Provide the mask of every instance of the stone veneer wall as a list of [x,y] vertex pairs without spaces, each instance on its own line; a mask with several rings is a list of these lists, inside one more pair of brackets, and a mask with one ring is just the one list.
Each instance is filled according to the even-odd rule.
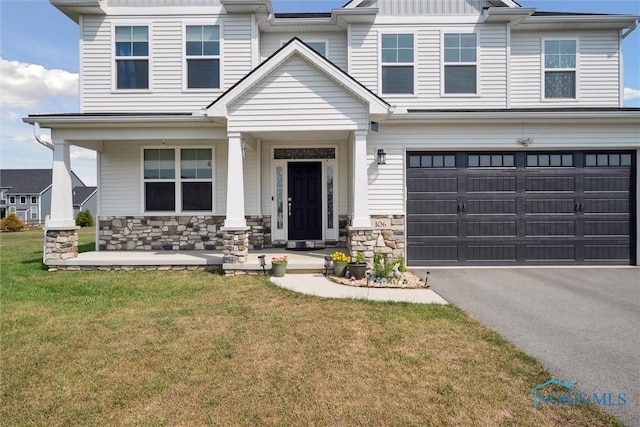
[[405,222],[404,215],[372,215],[372,219],[390,219],[390,228],[381,229],[367,228],[349,228],[348,233],[348,247],[351,257],[355,258],[358,252],[363,252],[366,262],[372,266],[374,253],[378,252],[395,259],[404,254],[405,250]]
[[45,252],[44,256],[45,262],[51,260],[65,260],[77,257],[78,255],[78,234],[77,229],[67,230],[61,230],[47,229],[45,235]]
[[[184,216],[176,215],[169,216],[119,216],[99,217],[98,224],[98,250],[225,250],[227,233],[222,232],[225,216],[189,215]],[[271,246],[271,218],[267,216],[248,216],[247,223],[249,228],[249,249],[259,249]]]

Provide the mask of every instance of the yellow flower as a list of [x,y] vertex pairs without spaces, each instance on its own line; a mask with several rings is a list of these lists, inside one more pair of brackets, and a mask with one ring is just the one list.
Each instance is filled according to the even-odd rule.
[[343,252],[337,251],[333,253],[332,253],[331,257],[333,262],[350,262],[350,257],[346,254]]

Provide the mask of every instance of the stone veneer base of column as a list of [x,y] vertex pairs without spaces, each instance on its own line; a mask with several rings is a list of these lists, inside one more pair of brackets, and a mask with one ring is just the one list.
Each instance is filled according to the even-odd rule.
[[355,258],[359,252],[363,253],[365,260],[369,266],[373,266],[373,257],[376,252],[382,253],[386,257],[390,257],[396,259],[404,255],[405,246],[404,227],[404,215],[374,215],[371,219],[388,219],[390,223],[390,227],[386,228],[360,227],[347,226],[347,247],[352,258]]
[[249,231],[251,227],[223,227],[219,230],[223,233],[223,263],[229,264],[244,263],[248,260],[249,242]]
[[49,228],[45,229],[44,262],[52,260],[65,260],[78,257],[78,231],[79,227],[62,227],[60,228]]

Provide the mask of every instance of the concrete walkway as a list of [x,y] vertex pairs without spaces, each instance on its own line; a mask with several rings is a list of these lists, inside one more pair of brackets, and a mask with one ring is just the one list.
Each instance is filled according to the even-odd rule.
[[426,304],[447,304],[449,303],[433,291],[429,289],[366,288],[349,286],[338,284],[326,278],[321,274],[287,274],[283,277],[272,277],[270,281],[281,287],[300,293],[328,298],[357,299],[375,301],[383,301],[404,302]]

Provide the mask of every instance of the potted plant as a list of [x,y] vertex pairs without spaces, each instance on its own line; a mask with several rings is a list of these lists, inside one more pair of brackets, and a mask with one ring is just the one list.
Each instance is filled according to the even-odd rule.
[[362,252],[357,252],[355,262],[349,263],[349,272],[351,276],[357,280],[364,278],[366,274],[367,265],[364,260],[364,256]]
[[285,275],[288,261],[287,255],[279,257],[272,257],[272,276],[277,277],[282,277]]
[[333,263],[334,273],[337,277],[343,277],[346,272],[347,265],[350,260],[349,256],[343,252],[337,251],[332,253],[331,258]]

